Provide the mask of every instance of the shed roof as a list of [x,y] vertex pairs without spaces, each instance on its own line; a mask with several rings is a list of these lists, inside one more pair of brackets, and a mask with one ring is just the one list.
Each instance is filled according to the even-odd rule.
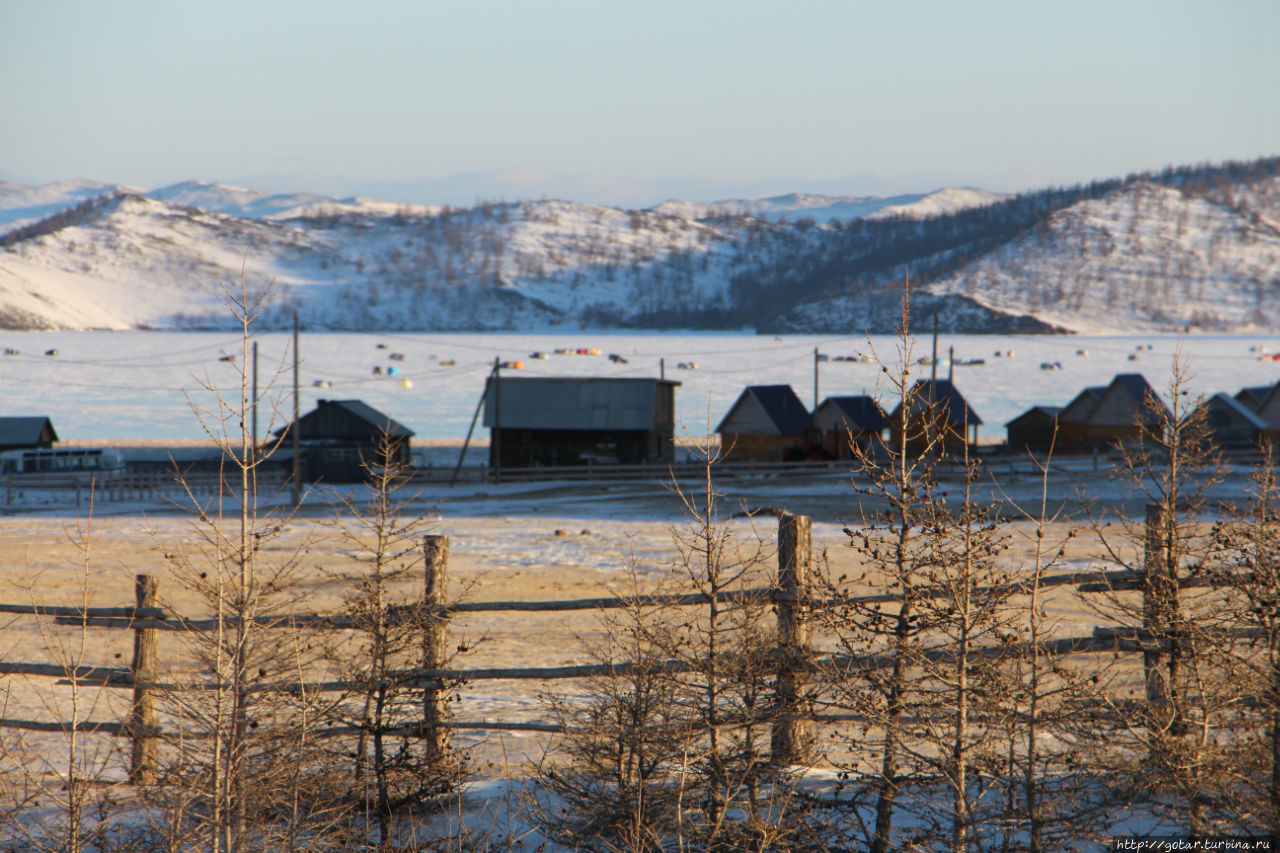
[[813,416],[816,423],[825,429],[828,416],[832,422],[843,421],[850,428],[862,431],[881,431],[888,425],[887,417],[881,406],[873,397],[865,395],[852,395],[848,396],[831,396],[825,399],[814,412]]
[[[983,422],[979,415],[971,408],[963,396],[950,380],[936,379],[921,379],[916,382],[911,391],[910,399],[912,415],[918,415],[931,406],[935,406],[944,413],[948,422],[955,426],[967,426],[981,425]],[[900,416],[902,405],[901,401],[889,418],[896,419]]]
[[1057,419],[1064,410],[1064,407],[1043,405],[1036,405],[1027,410],[1005,424],[1006,427],[1016,425],[1025,420],[1029,420],[1037,416],[1043,419],[1051,421]]
[[36,446],[47,440],[55,442],[59,440],[49,418],[45,416],[9,416],[0,418],[0,446],[12,447],[23,446]]
[[[397,439],[411,438],[415,433],[390,417],[359,400],[319,400],[315,409],[299,418],[301,440],[330,439],[365,439],[385,429],[389,437]],[[289,429],[290,425],[276,429],[274,435],[283,436]]]
[[745,408],[754,408],[763,416],[772,433],[778,435],[797,435],[816,428],[813,417],[788,384],[749,386],[744,390],[724,418],[716,428],[717,432],[741,432],[740,430],[726,429]]
[[602,377],[502,377],[498,381],[501,389],[495,389],[493,381],[486,387],[484,405],[484,426],[494,428],[496,412],[503,429],[602,430],[651,430],[658,426],[674,423],[674,414],[665,403],[659,401],[659,388],[670,394],[682,383],[671,380],[637,377],[622,378]]

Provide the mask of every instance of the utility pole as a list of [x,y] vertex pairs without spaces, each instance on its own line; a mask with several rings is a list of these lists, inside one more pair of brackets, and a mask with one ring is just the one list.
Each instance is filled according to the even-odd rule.
[[819,349],[815,345],[814,352],[814,404],[815,411],[819,404]]
[[302,470],[300,424],[299,379],[299,350],[298,313],[294,309],[293,314],[292,338],[293,356],[293,421],[292,425],[293,441],[293,462],[292,467],[293,487],[292,492],[293,504],[296,508],[300,503],[302,494],[301,477]]
[[501,363],[499,358],[495,357],[493,369],[494,415],[494,424],[492,434],[492,445],[491,450],[495,484],[500,483],[501,479],[501,379],[500,375]]
[[938,317],[936,312],[933,317],[932,357],[932,361],[931,382],[936,382],[936,369],[938,357]]
[[949,384],[953,382],[954,363],[954,346],[949,346],[949,359],[948,380]]
[[255,339],[252,343],[252,420],[253,446],[256,452],[258,445],[259,428],[258,415],[258,343]]

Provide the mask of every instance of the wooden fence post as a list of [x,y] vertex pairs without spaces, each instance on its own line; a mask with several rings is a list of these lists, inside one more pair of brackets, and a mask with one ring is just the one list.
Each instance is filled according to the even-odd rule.
[[[447,536],[435,534],[424,536],[424,589],[423,606],[426,617],[423,627],[422,665],[424,669],[442,669],[448,664],[448,620],[440,611],[446,601],[448,572],[449,540]],[[446,724],[448,718],[447,697],[442,689],[426,688],[423,695],[423,721],[427,759],[429,763],[444,759],[450,749],[450,732]]]
[[[132,741],[129,781],[136,785],[151,785],[155,783],[158,760],[158,725],[154,689],[158,673],[158,633],[155,629],[134,627],[134,655],[131,669],[134,680],[134,691],[132,707],[126,729]],[[141,610],[157,608],[157,582],[154,576],[147,574],[138,574],[135,583],[136,606],[135,621],[150,617],[142,615]]]
[[809,517],[784,513],[779,517],[777,601],[778,667],[776,686],[776,714],[771,731],[771,761],[776,765],[802,763],[807,760],[814,736],[806,687],[806,672],[811,660],[811,628],[808,622],[809,574],[811,559],[811,521]]

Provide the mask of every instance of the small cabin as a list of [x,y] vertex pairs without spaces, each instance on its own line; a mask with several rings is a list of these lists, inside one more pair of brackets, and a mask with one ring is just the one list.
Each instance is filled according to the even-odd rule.
[[814,410],[813,419],[818,429],[822,431],[824,448],[833,458],[846,459],[851,457],[851,445],[856,445],[863,452],[870,452],[875,445],[882,443],[884,430],[888,425],[887,416],[877,401],[872,397],[864,395],[854,396],[830,396]]
[[716,428],[725,459],[737,461],[791,461],[809,458],[815,454],[823,456],[822,436],[811,414],[789,385],[749,386],[743,391]]
[[[407,468],[411,466],[410,443],[413,432],[391,418],[359,400],[327,400],[321,399],[314,410],[300,417],[298,421],[302,474],[304,481],[360,482],[367,478],[366,465],[395,465]],[[277,452],[283,457],[292,452],[294,424],[275,430]]]
[[1039,405],[1033,407],[1006,423],[1007,441],[1008,449],[1016,453],[1029,453],[1042,455],[1058,449],[1058,419],[1064,407]]
[[983,421],[949,380],[923,379],[917,381],[906,396],[906,409],[901,401],[889,417],[892,447],[897,448],[905,446],[907,454],[918,455],[931,446],[948,453],[962,453],[968,444],[977,444],[977,428]]
[[1214,446],[1225,449],[1230,448],[1256,448],[1267,426],[1265,421],[1238,400],[1220,392],[1207,399],[1202,403],[1200,412],[1204,417],[1210,440]]
[[1140,443],[1161,432],[1169,417],[1168,412],[1153,388],[1141,373],[1117,374],[1084,421],[1083,443],[1087,446],[1107,446],[1119,443]]
[[59,439],[49,418],[44,416],[10,416],[0,418],[0,451],[28,449],[47,449],[52,447]]
[[499,377],[488,382],[484,399],[484,425],[490,429],[490,466],[497,468],[572,466],[599,464],[662,464],[674,462],[675,390],[680,382],[653,378],[558,377]]
[[1055,451],[1066,453],[1078,453],[1085,448],[1085,423],[1101,399],[1103,394],[1107,390],[1107,386],[1086,387],[1057,414],[1058,435],[1055,444]]

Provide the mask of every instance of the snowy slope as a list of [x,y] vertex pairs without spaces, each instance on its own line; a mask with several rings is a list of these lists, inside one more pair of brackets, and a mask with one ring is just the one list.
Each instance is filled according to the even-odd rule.
[[886,199],[886,204],[867,216],[872,219],[882,219],[897,216],[912,219],[918,219],[955,213],[962,210],[989,205],[1007,197],[1006,195],[970,187],[964,188],[946,188],[920,196],[911,201],[899,202],[892,199]]
[[286,219],[311,216],[351,214],[392,215],[398,213],[422,215],[438,212],[438,207],[422,205],[407,205],[369,200],[359,197],[341,199],[310,193],[274,194],[216,183],[188,181],[146,192],[145,196],[175,205],[193,207],[238,217],[258,219]]
[[1246,212],[1165,187],[1143,183],[1124,190],[1104,200],[1084,202],[1054,215],[1046,229],[1007,244],[956,275],[934,284],[929,290],[939,294],[964,294],[988,306],[1030,314],[1055,325],[1094,332],[1175,331],[1191,326],[1204,331],[1266,331],[1280,327],[1280,231],[1273,224],[1278,207],[1264,200],[1280,198],[1280,180],[1272,178],[1249,196],[1259,216],[1255,223]]
[[671,200],[654,207],[657,212],[693,219],[705,219],[728,216],[753,216],[773,221],[811,219],[818,223],[864,218],[885,218],[895,216],[914,218],[939,215],[993,203],[1007,196],[973,188],[945,188],[931,193],[908,194],[889,197],[871,196],[861,197],[795,193],[761,199],[731,199],[708,203]]
[[36,186],[0,181],[0,234],[32,223],[65,209],[92,198],[117,191],[139,191],[128,187],[81,179],[73,179]]

